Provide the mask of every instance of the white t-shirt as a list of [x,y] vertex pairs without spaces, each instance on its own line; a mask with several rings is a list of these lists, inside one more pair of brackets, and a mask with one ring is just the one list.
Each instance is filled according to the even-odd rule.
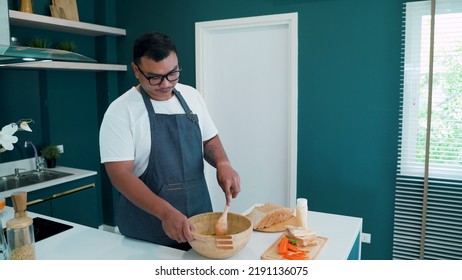
[[[119,97],[111,103],[104,116],[100,130],[100,136],[99,140],[100,148],[101,163],[109,162],[134,160],[134,175],[139,176],[147,169],[151,145],[150,123],[147,110],[144,103],[141,93],[133,86],[132,88]],[[204,101],[202,97],[198,91],[192,87],[178,83],[175,88],[180,92],[193,113],[198,116],[203,142],[217,135],[217,129],[211,118]],[[176,95],[168,100],[164,101],[156,101],[151,99],[155,112],[159,114],[186,114]]]

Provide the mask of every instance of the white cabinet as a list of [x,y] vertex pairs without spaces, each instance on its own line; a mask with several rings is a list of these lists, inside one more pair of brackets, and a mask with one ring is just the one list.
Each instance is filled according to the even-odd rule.
[[[26,13],[11,10],[9,11],[10,25],[27,27],[37,29],[43,29],[82,35],[89,36],[99,36],[103,35],[118,36],[126,36],[126,30],[112,27],[69,20],[34,14]],[[20,68],[43,69],[61,69],[76,70],[99,71],[126,71],[128,66],[124,65],[95,63],[64,62],[52,61],[36,61],[38,62],[33,62],[10,64],[3,67],[10,68]]]

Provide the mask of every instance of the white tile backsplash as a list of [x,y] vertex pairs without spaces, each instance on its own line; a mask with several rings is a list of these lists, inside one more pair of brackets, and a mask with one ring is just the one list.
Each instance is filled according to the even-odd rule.
[[33,156],[32,158],[15,161],[8,162],[4,163],[0,163],[0,176],[11,175],[9,174],[14,174],[14,169],[17,168],[23,168],[27,170],[30,170],[35,169],[35,159]]

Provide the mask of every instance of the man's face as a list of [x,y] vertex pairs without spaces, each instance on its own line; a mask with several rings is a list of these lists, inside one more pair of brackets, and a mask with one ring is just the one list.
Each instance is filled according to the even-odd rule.
[[163,60],[158,62],[152,60],[145,56],[141,57],[139,65],[132,63],[132,67],[138,80],[143,88],[151,98],[158,101],[162,101],[170,99],[173,95],[173,89],[178,82],[180,74],[180,69],[177,56],[175,52],[171,52],[170,55]]

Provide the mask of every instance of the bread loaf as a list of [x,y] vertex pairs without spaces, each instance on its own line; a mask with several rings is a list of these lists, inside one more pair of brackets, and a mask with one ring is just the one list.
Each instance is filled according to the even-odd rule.
[[256,206],[247,216],[252,222],[254,229],[263,229],[279,223],[287,220],[291,218],[293,214],[293,210],[289,208],[284,207],[274,204],[270,203],[266,203],[260,206]]

